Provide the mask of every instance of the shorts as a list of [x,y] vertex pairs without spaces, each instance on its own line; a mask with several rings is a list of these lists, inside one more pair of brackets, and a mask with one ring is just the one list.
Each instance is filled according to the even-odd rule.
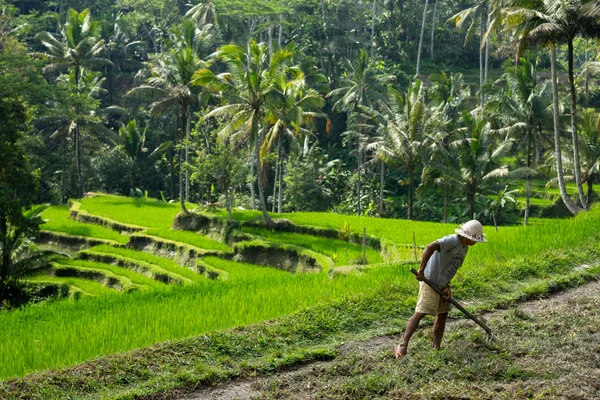
[[451,310],[452,306],[450,302],[441,298],[442,297],[424,282],[420,282],[420,287],[415,312],[436,316],[438,314],[448,313]]

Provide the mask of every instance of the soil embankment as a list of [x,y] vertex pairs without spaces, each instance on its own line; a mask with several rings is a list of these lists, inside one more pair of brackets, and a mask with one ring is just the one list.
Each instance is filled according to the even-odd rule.
[[593,282],[547,298],[525,302],[505,310],[498,310],[486,316],[486,320],[495,332],[494,341],[488,345],[484,342],[485,334],[471,321],[462,319],[450,321],[442,350],[437,352],[430,349],[431,327],[427,326],[417,332],[409,350],[409,357],[396,361],[392,355],[393,346],[400,340],[398,336],[377,337],[367,341],[347,343],[333,361],[314,363],[267,377],[259,377],[252,380],[234,381],[218,387],[204,389],[177,399],[183,400],[234,399],[341,399],[364,398],[391,399],[528,399],[532,398],[555,399],[600,399],[600,282]]

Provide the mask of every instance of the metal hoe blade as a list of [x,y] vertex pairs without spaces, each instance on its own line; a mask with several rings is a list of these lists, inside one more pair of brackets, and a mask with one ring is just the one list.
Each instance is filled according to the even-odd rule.
[[[490,328],[469,312],[461,305],[453,299],[451,297],[448,301],[452,304],[468,317],[484,329],[487,335],[486,339],[486,343],[490,343],[493,338],[493,334]],[[428,280],[429,279],[424,278],[424,282],[428,285],[441,296],[445,296],[445,294],[434,284]],[[413,267],[409,270],[417,277],[417,272]]]

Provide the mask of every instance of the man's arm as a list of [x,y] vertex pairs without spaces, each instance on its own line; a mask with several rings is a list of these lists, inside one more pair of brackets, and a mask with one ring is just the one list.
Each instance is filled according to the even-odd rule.
[[435,251],[440,251],[440,245],[436,240],[427,246],[424,250],[422,256],[420,267],[417,274],[417,278],[420,282],[424,280],[424,271],[426,267],[429,260]]

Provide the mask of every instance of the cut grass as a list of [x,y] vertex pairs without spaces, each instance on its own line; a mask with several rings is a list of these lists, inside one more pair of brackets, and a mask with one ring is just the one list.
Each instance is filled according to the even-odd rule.
[[[206,257],[211,265],[230,274],[229,280],[119,296],[109,296],[86,300],[79,303],[56,302],[0,314],[0,326],[9,328],[0,331],[0,359],[10,361],[0,364],[0,377],[20,375],[36,370],[73,364],[100,355],[137,348],[164,340],[175,339],[253,323],[287,314],[321,303],[336,302],[345,297],[378,294],[415,282],[406,267],[388,266],[331,280],[322,274],[294,275],[271,268],[252,266]],[[501,227],[497,234],[490,226],[485,228],[490,243],[477,245],[470,249],[464,266],[453,283],[454,293],[462,298],[483,298],[515,291],[517,286],[531,279],[546,279],[550,276],[568,273],[576,263],[597,259],[599,251],[597,241],[600,230],[600,208],[596,207],[591,211],[568,220],[554,220],[528,227]],[[285,216],[297,223],[338,229],[347,220],[357,233],[362,233],[362,227],[366,225],[368,234],[387,238],[399,244],[412,242],[412,230],[416,232],[418,244],[422,245],[454,231],[455,225],[353,217],[318,213],[296,213]],[[151,215],[154,209],[140,203],[138,214]],[[402,300],[404,305],[414,302],[415,291]],[[330,315],[325,314],[318,317],[325,321],[324,335]],[[30,344],[43,338],[38,350]],[[122,212],[128,213],[132,203],[128,201]],[[296,329],[301,330],[303,321],[299,321]],[[262,341],[275,340],[267,336]],[[168,228],[166,220],[163,227]]]
[[151,228],[144,232],[145,235],[154,236],[174,241],[191,245],[201,249],[216,250],[226,252],[232,252],[231,248],[225,244],[197,233],[186,231],[182,231],[170,229]]
[[[338,253],[338,259],[336,265],[358,264],[362,262],[362,246],[351,243],[348,244],[348,256],[346,256],[346,243],[341,240],[336,240],[312,236],[312,235],[278,232],[263,228],[247,227],[242,227],[243,232],[262,237],[268,241],[291,244],[309,249],[332,258],[333,253]],[[366,248],[367,263],[382,263],[383,260],[379,252],[371,248]]]
[[[483,344],[483,334],[467,322],[462,329],[453,326],[444,342],[449,349],[436,352],[428,350],[431,341],[420,332],[415,337],[413,344],[414,355],[405,360],[391,362],[391,346],[377,353],[382,370],[377,369],[369,356],[353,357],[354,348],[367,349],[343,344],[373,337],[400,333],[414,305],[415,280],[409,282],[384,285],[381,289],[323,304],[271,321],[245,327],[205,334],[92,361],[70,369],[53,371],[5,382],[0,388],[0,397],[48,400],[69,398],[104,399],[184,397],[196,388],[235,379],[252,379],[261,374],[269,374],[310,361],[335,359],[332,364],[310,368],[332,389],[321,392],[318,385],[306,385],[307,379],[293,381],[308,392],[338,399],[386,397],[389,388],[399,388],[390,397],[405,394],[405,384],[411,384],[421,396],[429,381],[442,398],[448,394],[439,383],[438,374],[446,379],[456,378],[460,386],[454,393],[459,397],[472,388],[472,381],[491,378],[491,398],[498,395],[498,383],[516,382],[530,375],[526,369],[514,368],[515,357],[526,359],[533,364],[540,364],[535,356],[547,341],[545,332],[558,327],[561,333],[555,340],[563,342],[566,355],[573,344],[573,330],[582,323],[574,320],[570,312],[559,325],[538,318],[506,321],[506,326],[499,328],[510,333],[518,343],[513,347],[502,338],[490,347]],[[598,267],[556,280],[546,280],[546,287],[569,287],[594,278],[600,271]],[[587,302],[581,307],[576,304],[586,318],[585,326],[595,326],[597,305]],[[502,294],[516,300],[528,286],[521,282],[511,288],[511,292]],[[530,340],[523,340],[523,330],[542,340],[542,345],[531,347]],[[586,348],[579,351],[593,352],[595,330],[589,330]],[[274,398],[287,398],[285,380],[279,390],[275,387]],[[501,298],[487,296],[486,300],[502,306],[508,305]],[[545,373],[538,375],[539,379],[552,379],[556,375]],[[347,380],[341,387],[333,384],[342,376]],[[524,393],[518,384],[513,397]],[[555,343],[550,343],[546,348],[556,356],[552,349]],[[362,374],[366,375],[364,380],[355,379]],[[595,382],[590,375],[585,382]],[[534,387],[545,389],[545,383]],[[480,391],[472,391],[473,395],[481,395]],[[301,399],[304,393],[296,391]],[[594,366],[588,365],[590,372]]]
[[108,228],[96,225],[86,224],[74,221],[69,218],[69,210],[67,206],[52,206],[43,211],[42,217],[46,222],[39,229],[64,233],[71,235],[89,237],[110,240],[123,244],[127,243],[128,237]]

